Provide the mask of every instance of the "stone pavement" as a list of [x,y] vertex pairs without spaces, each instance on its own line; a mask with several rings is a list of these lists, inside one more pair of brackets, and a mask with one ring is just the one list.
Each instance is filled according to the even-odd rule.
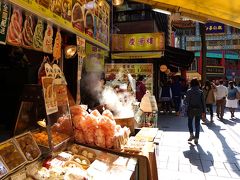
[[159,144],[157,151],[158,176],[160,180],[217,180],[240,179],[240,116],[240,112],[237,112],[235,120],[230,120],[230,114],[229,112],[224,115],[226,119],[220,122],[215,116],[214,123],[208,123],[205,125],[201,124],[201,130],[198,146],[193,143],[188,143],[189,134],[187,126],[187,117],[179,117],[172,115],[159,115],[158,126],[161,132]]

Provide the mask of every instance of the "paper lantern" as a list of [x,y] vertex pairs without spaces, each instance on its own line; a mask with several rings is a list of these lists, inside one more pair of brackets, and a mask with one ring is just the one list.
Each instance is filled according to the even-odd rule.
[[168,68],[167,67],[166,65],[161,65],[160,68],[161,73],[162,72],[166,72]]

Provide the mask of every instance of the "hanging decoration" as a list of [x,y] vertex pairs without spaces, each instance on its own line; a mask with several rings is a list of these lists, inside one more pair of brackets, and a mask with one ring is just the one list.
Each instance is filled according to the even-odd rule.
[[48,53],[53,53],[53,28],[51,24],[50,26],[49,22],[45,31],[45,34],[43,42],[43,52]]
[[59,60],[61,57],[61,46],[62,40],[60,31],[58,28],[58,31],[57,31],[55,40],[53,50],[53,56],[54,60]]
[[6,38],[8,43],[12,45],[19,46],[21,45],[22,39],[22,24],[23,20],[22,16],[22,12],[19,8],[15,7],[13,7],[13,12],[11,17],[10,24],[8,29],[7,38]]
[[40,19],[38,19],[37,25],[36,25],[34,34],[33,39],[33,47],[35,50],[42,51],[43,47],[43,37],[44,25],[42,20]]
[[32,48],[33,43],[34,27],[34,16],[33,18],[32,14],[26,14],[26,19],[25,17],[24,25],[22,33],[22,43],[23,47],[28,48]]

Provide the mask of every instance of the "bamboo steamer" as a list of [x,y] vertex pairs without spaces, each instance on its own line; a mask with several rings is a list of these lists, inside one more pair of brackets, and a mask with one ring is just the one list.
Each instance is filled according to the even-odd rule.
[[120,125],[122,127],[126,126],[127,127],[130,129],[132,135],[133,133],[134,135],[135,127],[135,118],[133,117],[122,118],[118,117],[114,117],[114,118],[116,122],[116,124]]

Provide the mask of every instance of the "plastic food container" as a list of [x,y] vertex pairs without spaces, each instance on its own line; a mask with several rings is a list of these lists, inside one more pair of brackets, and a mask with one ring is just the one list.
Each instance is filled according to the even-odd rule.
[[41,152],[36,142],[32,136],[30,132],[26,132],[28,133],[25,133],[16,137],[15,138],[16,143],[18,146],[22,151],[25,156],[26,159],[30,162],[31,162],[37,159],[41,156]]
[[17,168],[23,165],[27,162],[24,155],[22,153],[18,148],[17,146],[12,139],[10,139],[0,144],[0,156],[2,157],[3,161],[6,165],[10,172],[11,172]]

